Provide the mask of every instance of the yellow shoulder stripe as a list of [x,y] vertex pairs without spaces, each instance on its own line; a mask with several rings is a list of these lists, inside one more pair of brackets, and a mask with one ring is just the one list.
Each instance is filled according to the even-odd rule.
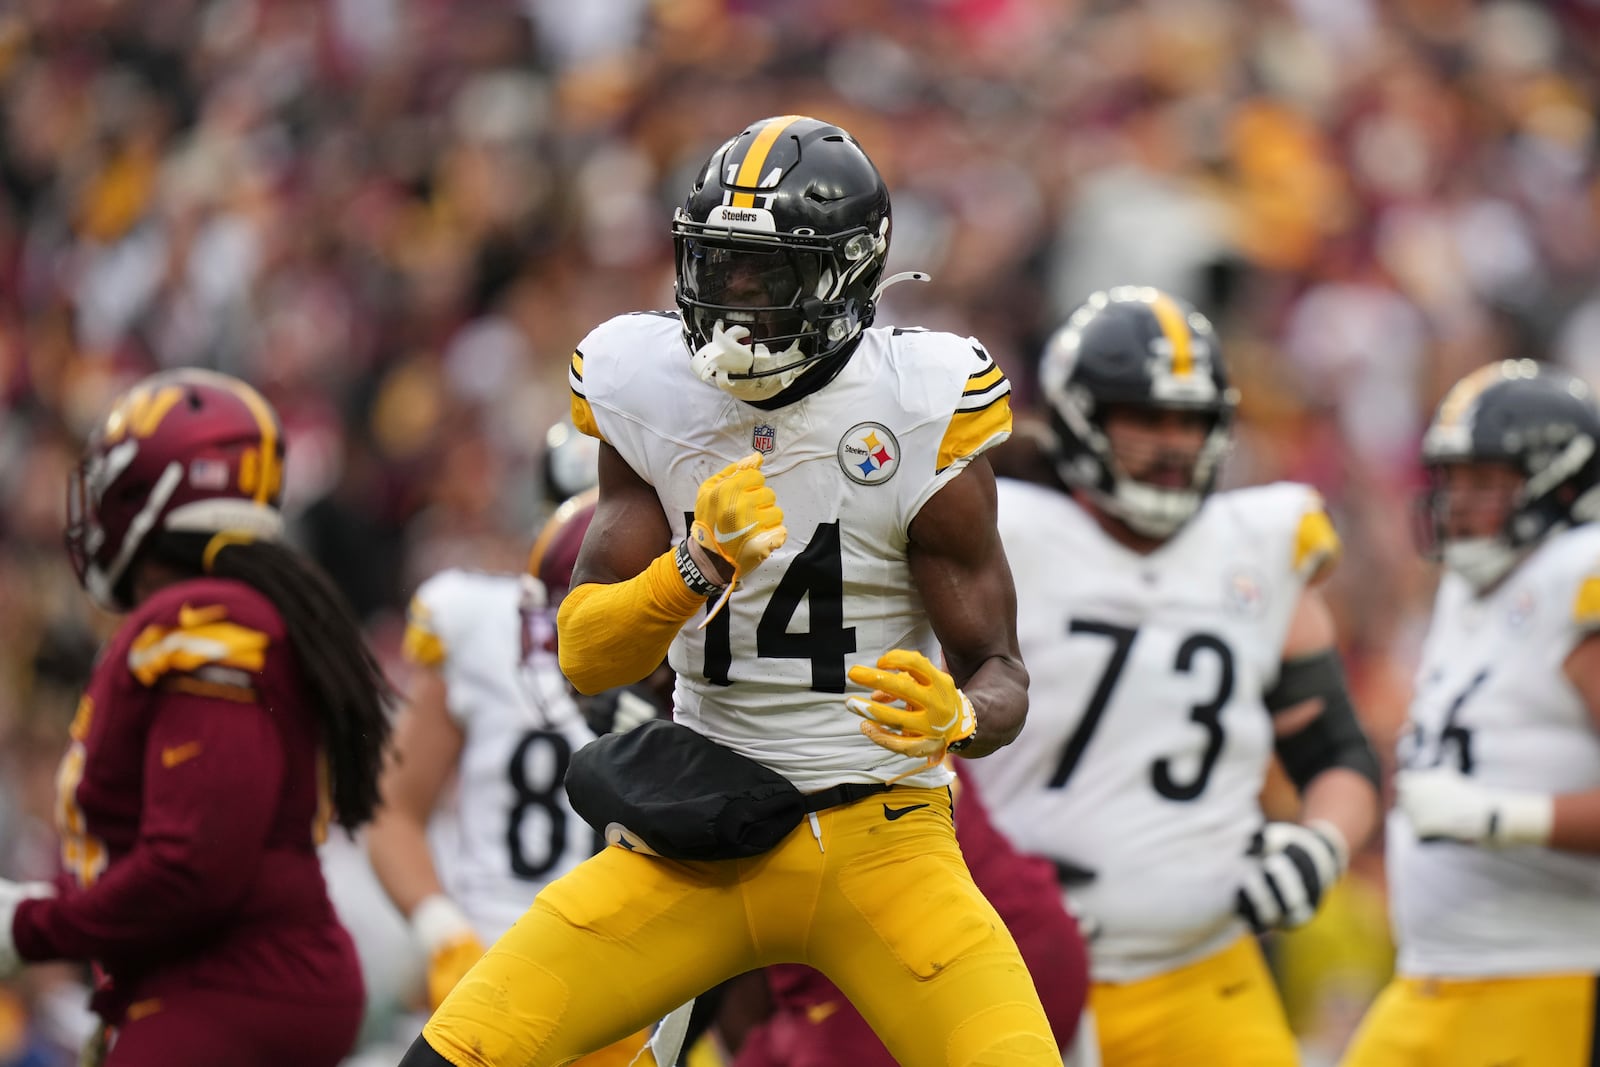
[[128,655],[129,670],[142,685],[151,686],[168,674],[185,674],[209,665],[228,667],[253,672],[263,668],[269,637],[261,632],[226,620],[226,607],[217,605],[196,609],[186,604],[180,609],[177,626],[150,624],[135,637]]
[[447,657],[448,651],[443,641],[432,629],[431,612],[418,598],[413,598],[408,608],[407,621],[402,643],[402,655],[409,662],[426,667],[438,667]]
[[1012,426],[1012,415],[1008,395],[1003,395],[988,405],[976,410],[954,412],[941,442],[936,461],[936,471],[941,472],[960,459],[977,453],[1010,433]]
[[81,742],[87,739],[94,712],[94,703],[92,698],[85,693],[80,699],[69,728],[69,736],[73,741]]
[[1600,625],[1600,576],[1590,576],[1582,582],[1573,601],[1572,609],[1573,621],[1580,626],[1589,627]]
[[1004,374],[999,366],[995,365],[986,370],[969,376],[964,387],[964,392],[968,394],[981,392],[995,385],[1004,378]]
[[604,440],[586,395],[586,387],[583,380],[584,358],[581,351],[574,350],[569,370],[569,384],[571,391],[571,420],[577,429],[584,434],[599,440]]
[[585,435],[604,441],[603,436],[599,430],[592,408],[587,399],[574,392],[571,398],[571,416],[574,426]]
[[1304,575],[1309,579],[1322,575],[1336,564],[1342,552],[1342,545],[1327,513],[1321,506],[1319,500],[1317,505],[1303,514],[1296,530],[1292,565],[1295,571]]

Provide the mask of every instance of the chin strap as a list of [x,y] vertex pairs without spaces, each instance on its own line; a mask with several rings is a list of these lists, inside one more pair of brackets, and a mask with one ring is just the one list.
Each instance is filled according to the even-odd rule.
[[931,275],[921,271],[907,271],[894,274],[880,282],[874,292],[872,300],[874,304],[878,302],[884,292],[890,287],[903,281],[931,282]]

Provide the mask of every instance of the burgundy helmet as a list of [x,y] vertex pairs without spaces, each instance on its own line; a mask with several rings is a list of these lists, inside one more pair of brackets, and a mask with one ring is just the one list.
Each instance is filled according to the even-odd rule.
[[598,497],[598,489],[590,489],[564,502],[547,521],[536,539],[530,552],[528,571],[545,586],[551,603],[559,602],[569,589],[579,550],[594,515]]
[[282,534],[281,500],[284,445],[278,414],[256,390],[238,379],[201,369],[179,369],[148,376],[122,395],[87,444],[83,460],[69,481],[66,546],[79,582],[100,606],[120,612],[131,608],[123,578],[150,534],[162,530],[202,533],[233,532],[260,539],[274,539]]

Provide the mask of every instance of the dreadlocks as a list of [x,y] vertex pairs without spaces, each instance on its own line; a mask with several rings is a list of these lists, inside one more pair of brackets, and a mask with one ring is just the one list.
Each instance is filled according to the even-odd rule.
[[339,823],[351,832],[371,818],[379,803],[379,775],[391,728],[384,704],[395,694],[363,637],[349,606],[328,576],[313,562],[287,546],[269,541],[231,540],[202,533],[166,532],[157,535],[147,549],[153,559],[184,571],[239,581],[261,592],[274,604],[286,627],[291,647],[319,721],[329,763],[332,795]]

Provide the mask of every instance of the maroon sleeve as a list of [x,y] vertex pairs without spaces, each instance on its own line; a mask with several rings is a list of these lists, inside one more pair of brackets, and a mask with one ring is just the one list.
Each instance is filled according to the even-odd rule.
[[169,691],[161,694],[144,756],[144,780],[139,838],[130,852],[112,864],[94,885],[56,898],[28,902],[18,907],[12,935],[22,959],[114,960],[140,956],[204,937],[234,911],[257,872],[285,773],[282,742],[267,711],[255,704]]
[[1015,940],[1032,977],[1060,1048],[1068,1048],[1075,1036],[1089,987],[1088,950],[1076,921],[1064,905],[1053,861],[1019,852],[992,822],[974,781],[963,760],[955,760],[960,786],[956,799],[957,836],[976,885],[991,902]]

